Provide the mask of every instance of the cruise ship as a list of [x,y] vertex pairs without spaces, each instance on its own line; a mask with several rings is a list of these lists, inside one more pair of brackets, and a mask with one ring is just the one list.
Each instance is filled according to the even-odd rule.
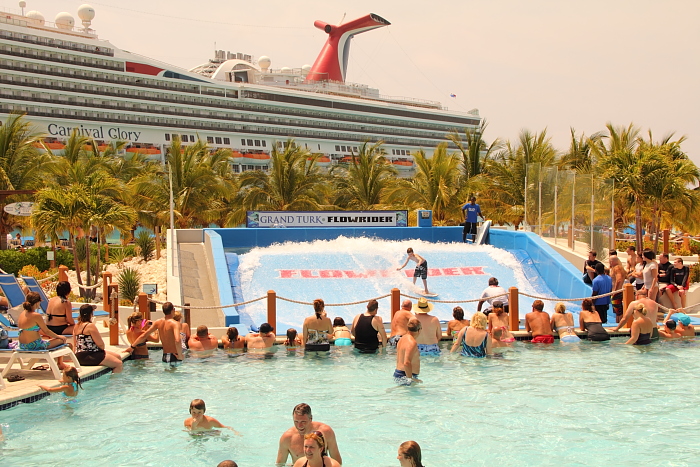
[[22,12],[0,12],[0,121],[13,112],[23,112],[46,136],[43,143],[54,151],[60,151],[72,131],[94,138],[100,147],[114,140],[127,141],[126,151],[162,157],[175,136],[187,145],[201,138],[213,148],[228,148],[233,151],[234,171],[268,170],[272,147],[282,147],[290,140],[319,156],[319,166],[350,162],[362,143],[382,141],[388,158],[398,169],[413,169],[412,153],[422,148],[428,155],[452,131],[478,127],[481,120],[477,109],[464,113],[450,111],[438,102],[381,95],[377,89],[345,81],[350,40],[354,35],[389,25],[387,20],[373,13],[338,26],[317,21],[313,24],[329,36],[314,64],[293,68],[272,69],[270,58],[217,50],[213,59],[190,70],[182,69],[120,49],[108,41],[99,38],[92,25],[96,10],[83,4],[77,12],[81,27],[70,13],[60,12],[51,23],[38,11],[23,12],[27,2],[21,1]]

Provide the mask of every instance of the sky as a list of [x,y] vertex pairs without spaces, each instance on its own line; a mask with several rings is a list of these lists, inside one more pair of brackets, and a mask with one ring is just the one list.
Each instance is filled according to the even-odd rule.
[[[327,36],[312,25],[316,19],[335,25],[375,12],[393,25],[355,36],[351,45],[347,81],[379,88],[381,94],[440,101],[451,110],[466,112],[476,107],[489,124],[484,138],[516,141],[522,128],[536,133],[546,130],[556,148],[564,152],[569,146],[571,128],[588,136],[604,129],[608,122],[618,126],[635,125],[658,140],[672,132],[687,139],[682,148],[700,166],[700,130],[697,112],[700,107],[700,0],[566,0],[468,0],[464,1],[356,0],[350,2],[307,0],[224,1],[194,2],[190,0],[103,0],[89,3],[97,11],[91,27],[117,47],[188,69],[206,62],[213,54],[214,48],[272,58],[272,67],[312,65]],[[39,10],[49,22],[62,10],[76,15],[80,1],[56,0],[27,0],[26,11]],[[18,1],[0,0],[0,8],[18,11]]]

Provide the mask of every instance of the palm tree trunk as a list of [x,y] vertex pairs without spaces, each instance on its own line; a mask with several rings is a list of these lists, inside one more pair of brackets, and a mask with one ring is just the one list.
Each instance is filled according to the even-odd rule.
[[156,259],[160,259],[161,240],[160,235],[160,226],[155,224],[154,229],[155,235],[156,255]]
[[641,210],[638,197],[635,196],[635,230],[637,249],[637,253],[641,254],[644,248],[642,229],[642,219]]

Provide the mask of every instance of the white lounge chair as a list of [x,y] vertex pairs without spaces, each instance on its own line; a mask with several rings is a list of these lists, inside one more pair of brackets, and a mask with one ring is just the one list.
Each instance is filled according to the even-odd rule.
[[2,377],[5,377],[7,373],[11,370],[13,364],[17,362],[22,370],[29,370],[39,361],[44,361],[48,364],[52,371],[55,379],[59,380],[63,377],[60,369],[59,369],[55,359],[61,357],[69,357],[72,361],[75,368],[80,372],[80,365],[73,351],[66,345],[43,351],[19,350],[14,350],[11,355],[8,363],[2,372]]

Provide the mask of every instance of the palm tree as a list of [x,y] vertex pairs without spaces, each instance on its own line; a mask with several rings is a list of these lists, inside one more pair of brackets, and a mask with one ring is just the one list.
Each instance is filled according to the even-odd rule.
[[594,168],[594,162],[591,149],[593,145],[598,143],[603,135],[601,131],[587,137],[583,133],[578,137],[575,130],[572,126],[570,129],[571,134],[569,150],[562,156],[559,162],[560,169],[570,169],[575,171],[580,174],[589,174],[593,172]]
[[394,183],[397,172],[395,168],[386,160],[384,151],[380,142],[373,144],[366,142],[360,146],[358,155],[354,157],[347,168],[340,168],[335,174],[337,192],[334,204],[353,210],[372,210],[384,208],[387,191]]
[[[48,157],[40,153],[36,146],[42,135],[25,119],[23,114],[13,114],[8,117],[4,125],[0,125],[0,190],[16,191],[23,190],[33,190],[42,186],[42,171],[48,161]],[[5,249],[7,240],[6,235],[13,227],[17,225],[11,216],[3,210],[0,213],[0,249]],[[23,195],[11,195],[7,198],[10,202],[24,199]],[[1,200],[5,198],[3,194]]]
[[461,155],[462,170],[465,182],[482,173],[487,162],[502,146],[500,141],[497,137],[490,145],[482,138],[488,125],[487,121],[484,118],[478,128],[464,128],[464,141],[461,135],[456,129],[446,137],[455,144]]
[[310,154],[307,150],[300,147],[290,140],[281,153],[275,146],[271,154],[271,167],[269,173],[261,171],[250,171],[242,173],[239,177],[240,189],[236,207],[230,212],[227,221],[227,225],[237,225],[244,222],[247,210],[267,210],[276,211],[299,210],[319,210],[327,206],[326,197],[329,190],[329,185],[321,175],[316,162],[318,156]]
[[459,158],[453,154],[447,152],[447,143],[442,143],[434,150],[432,158],[427,158],[422,150],[417,152],[414,156],[417,173],[412,179],[398,181],[397,186],[389,190],[388,201],[410,207],[414,209],[431,209],[433,213],[433,218],[438,225],[444,224],[450,219],[460,219],[460,181]]

